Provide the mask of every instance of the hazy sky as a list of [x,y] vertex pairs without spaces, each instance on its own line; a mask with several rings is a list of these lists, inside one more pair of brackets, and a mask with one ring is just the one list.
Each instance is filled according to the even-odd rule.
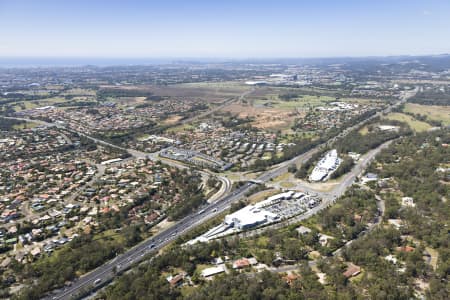
[[13,0],[0,0],[0,56],[154,57],[303,57],[350,56],[450,53],[450,0],[435,1],[395,0],[358,0],[352,1],[338,0],[280,1],[248,0],[212,0],[206,1],[184,0],[145,1],[129,0],[118,1],[110,0],[60,0],[56,1],[42,0],[29,1]]

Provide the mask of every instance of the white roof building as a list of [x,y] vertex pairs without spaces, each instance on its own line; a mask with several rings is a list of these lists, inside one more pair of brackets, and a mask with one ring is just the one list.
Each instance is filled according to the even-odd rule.
[[202,271],[201,274],[204,277],[208,277],[222,273],[226,271],[226,268],[224,264],[220,265],[217,265],[219,266],[207,268]]
[[402,197],[402,206],[415,207],[415,205],[414,201],[412,197]]
[[328,176],[332,174],[338,167],[341,161],[339,157],[338,156],[337,151],[338,150],[334,149],[326,153],[324,157],[321,159],[313,170],[310,176],[310,180],[313,181],[321,181],[326,180]]
[[249,205],[231,214],[226,216],[224,223],[229,226],[240,229],[244,229],[256,226],[263,223],[270,222],[278,218],[278,215],[265,210],[253,205]]

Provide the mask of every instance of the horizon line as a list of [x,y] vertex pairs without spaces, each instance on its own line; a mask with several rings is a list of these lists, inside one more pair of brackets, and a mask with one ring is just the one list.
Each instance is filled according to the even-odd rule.
[[356,58],[391,57],[410,57],[433,56],[441,56],[450,55],[450,52],[442,52],[438,53],[410,54],[379,54],[357,55],[347,54],[349,55],[301,56],[282,55],[266,56],[228,56],[224,55],[210,56],[207,55],[201,56],[178,55],[174,56],[161,56],[157,55],[151,56],[102,56],[95,55],[91,56],[83,56],[71,55],[63,56],[41,55],[20,56],[10,55],[0,55],[0,59],[31,59],[29,58],[38,59],[89,59],[230,59],[234,60],[257,59],[310,59],[333,58]]

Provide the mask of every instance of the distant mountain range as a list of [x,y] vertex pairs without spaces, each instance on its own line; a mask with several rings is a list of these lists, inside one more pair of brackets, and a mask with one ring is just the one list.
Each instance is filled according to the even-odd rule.
[[185,64],[225,63],[223,64],[296,64],[300,65],[304,64],[313,65],[350,64],[360,64],[364,65],[383,64],[394,64],[398,63],[409,64],[424,64],[442,69],[450,69],[450,54],[440,54],[438,55],[410,56],[406,55],[402,56],[380,56],[358,57],[334,57],[300,58],[245,58],[241,59],[235,58],[191,58],[187,57],[161,58],[111,58],[89,57],[0,57],[0,67],[4,68],[27,67],[59,67],[70,66],[68,67],[94,65],[92,66],[139,65]]

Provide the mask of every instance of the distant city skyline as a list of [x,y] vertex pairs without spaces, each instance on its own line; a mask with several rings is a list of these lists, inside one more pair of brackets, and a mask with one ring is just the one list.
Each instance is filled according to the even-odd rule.
[[0,57],[20,57],[151,58],[219,58],[242,59],[249,58],[382,56],[439,54],[450,53],[450,1],[388,1],[384,0],[376,1],[254,1],[185,1],[176,0],[162,1],[100,1],[10,0],[0,0]]

